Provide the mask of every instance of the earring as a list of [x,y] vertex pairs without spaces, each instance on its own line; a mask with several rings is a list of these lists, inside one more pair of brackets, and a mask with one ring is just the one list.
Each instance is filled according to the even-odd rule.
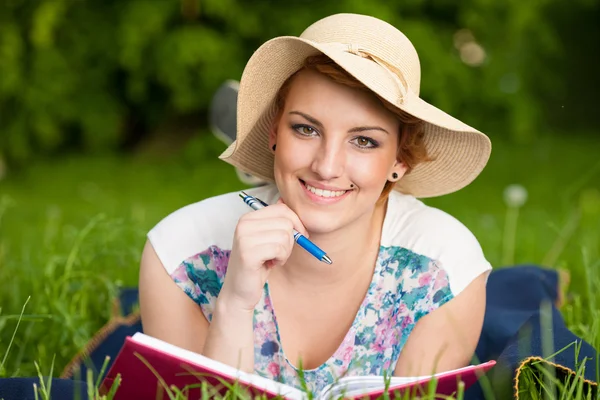
[[275,151],[276,149],[276,145],[275,143],[272,147],[272,150]]
[[398,175],[395,171],[392,175],[393,180],[394,179],[397,179],[398,177]]

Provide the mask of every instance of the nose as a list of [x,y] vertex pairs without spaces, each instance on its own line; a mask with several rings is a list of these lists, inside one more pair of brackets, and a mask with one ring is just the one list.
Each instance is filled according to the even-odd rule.
[[344,152],[341,147],[341,143],[337,144],[331,141],[324,140],[321,143],[311,166],[312,171],[320,176],[321,179],[326,180],[331,180],[342,176],[345,167],[346,157]]

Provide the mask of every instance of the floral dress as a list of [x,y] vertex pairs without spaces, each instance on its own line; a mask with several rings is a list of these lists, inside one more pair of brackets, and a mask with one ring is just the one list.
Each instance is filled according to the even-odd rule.
[[[447,274],[438,262],[400,246],[381,246],[370,286],[351,326],[340,346],[329,359],[317,368],[302,371],[303,379],[309,390],[315,393],[344,376],[393,374],[399,355],[417,321],[453,298]],[[264,287],[263,294],[254,311],[254,333],[255,373],[270,379],[302,389],[299,370],[289,362],[282,349],[276,317],[270,298],[268,282]],[[170,274],[172,278],[201,308],[207,319],[211,320],[216,300],[219,294],[227,268],[230,251],[213,245],[200,253],[186,259]]]

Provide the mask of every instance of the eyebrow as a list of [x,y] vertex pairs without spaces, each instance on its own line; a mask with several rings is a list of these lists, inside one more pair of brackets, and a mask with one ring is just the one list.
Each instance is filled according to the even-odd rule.
[[[299,111],[290,111],[289,114],[299,115],[304,118],[314,125],[323,130],[323,125],[320,121],[313,117]],[[373,130],[378,130],[389,134],[388,131],[378,126],[362,126],[358,127],[354,127],[348,131],[353,133],[357,132],[361,132]]]

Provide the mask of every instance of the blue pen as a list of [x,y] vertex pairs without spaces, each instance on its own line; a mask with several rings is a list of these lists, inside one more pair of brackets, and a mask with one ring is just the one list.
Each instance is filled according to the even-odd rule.
[[[293,234],[294,240],[303,248],[318,259],[323,262],[331,265],[332,261],[326,254],[326,253],[304,236],[300,233],[294,229]],[[269,206],[265,202],[242,191],[239,195],[248,206],[255,210],[259,210],[260,209]]]

